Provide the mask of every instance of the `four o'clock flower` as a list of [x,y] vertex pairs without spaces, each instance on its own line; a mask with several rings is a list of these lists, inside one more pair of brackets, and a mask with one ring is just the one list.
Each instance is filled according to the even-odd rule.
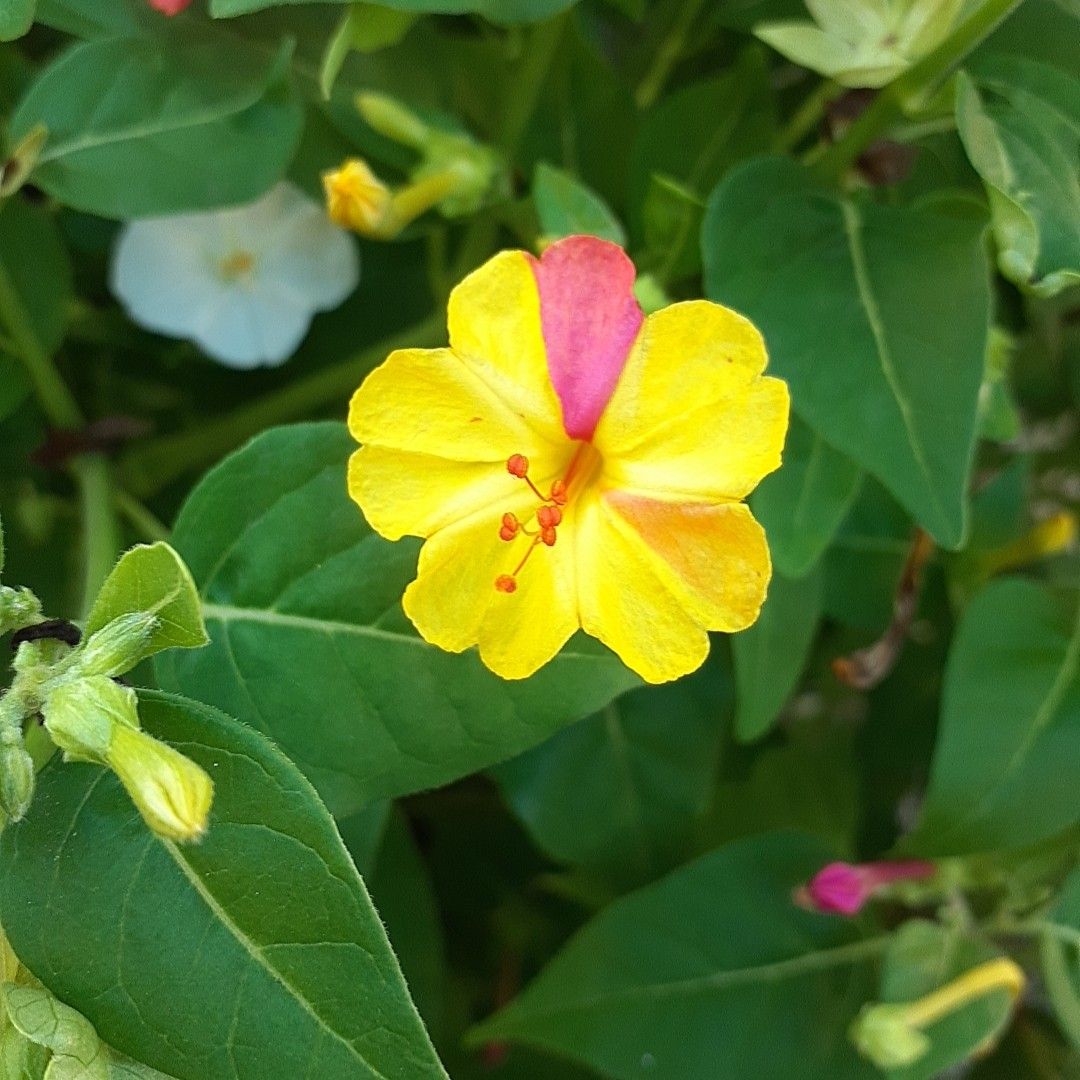
[[454,653],[478,644],[482,662],[503,678],[525,678],[550,660],[579,627],[598,638],[650,683],[674,679],[697,668],[708,654],[708,630],[740,631],[757,618],[771,573],[765,533],[742,501],[763,476],[779,466],[790,403],[785,383],[762,375],[767,356],[761,335],[743,316],[704,300],[680,303],[645,317],[633,296],[634,267],[619,247],[593,237],[574,236],[550,246],[539,260],[522,251],[501,252],[464,280],[449,297],[449,349],[396,351],[364,381],[351,403],[349,427],[362,446],[350,463],[348,488],[375,531],[393,540],[409,534],[425,538],[416,577],[403,596],[404,610],[426,640]]
[[817,910],[851,916],[858,913],[869,899],[883,889],[896,882],[926,879],[934,875],[937,869],[934,863],[920,860],[870,863],[857,865],[840,862],[828,864],[814,876],[802,892],[805,901]]

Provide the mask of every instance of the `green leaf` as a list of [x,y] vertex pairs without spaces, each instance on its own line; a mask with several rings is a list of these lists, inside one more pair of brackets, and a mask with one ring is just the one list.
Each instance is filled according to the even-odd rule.
[[604,1075],[623,1080],[645,1076],[746,1080],[752,1077],[797,1077],[801,1080],[871,1080],[876,1074],[837,1033],[846,1027],[872,984],[872,962],[888,939],[863,939],[851,921],[805,911],[793,904],[792,891],[829,860],[829,851],[802,837],[774,833],[726,846],[613,903],[573,938],[523,994],[472,1033],[472,1042],[494,1039],[528,1042],[588,1064]]
[[[455,14],[475,13],[484,16],[497,23],[511,24],[541,21],[568,9],[576,4],[579,0],[378,0],[379,5],[395,10],[420,13]],[[210,0],[210,14],[217,18],[231,17],[278,6],[310,2],[310,0]],[[331,0],[338,3],[347,3],[351,0]]]
[[154,37],[96,40],[73,47],[48,66],[31,87],[12,120],[12,134],[17,140],[40,122],[50,132],[32,179],[70,207],[107,217],[138,217],[204,209],[251,201],[283,175],[299,139],[303,113],[287,82],[290,46],[286,45],[272,55],[222,33],[188,23],[159,30]]
[[783,453],[783,467],[765,478],[751,497],[752,510],[765,529],[775,567],[787,577],[802,578],[814,567],[832,540],[852,503],[860,486],[861,470],[848,456],[837,451],[808,425],[793,413]]
[[1080,136],[1080,97],[1075,78],[1051,66],[1016,57],[988,57],[957,77],[956,112],[959,133],[971,162],[988,187],[1000,271],[1007,279],[1049,296],[1080,281],[1080,174],[1077,169],[1077,141]]
[[[911,1002],[929,994],[981,964],[1002,956],[1000,952],[981,939],[964,935],[955,929],[914,918],[896,931],[886,953],[879,1000],[886,1003]],[[888,1080],[932,1080],[975,1053],[980,1046],[996,1038],[1010,1018],[1012,1002],[1007,991],[999,990],[974,999],[923,1030],[931,1044],[926,1056],[910,1066],[887,1071]]]
[[584,639],[574,639],[555,660],[530,680],[505,683],[486,670],[475,653],[448,655],[419,638],[400,609],[400,596],[414,575],[418,545],[410,540],[392,544],[374,534],[346,493],[346,462],[355,445],[343,425],[326,423],[277,429],[260,436],[209,474],[190,496],[176,523],[173,541],[191,569],[202,595],[212,645],[195,653],[167,653],[156,662],[160,683],[214,704],[269,734],[309,776],[337,814],[347,813],[369,800],[433,787],[503,760],[538,743],[571,722],[597,710],[638,680],[608,652]]
[[686,855],[694,828],[709,806],[715,784],[730,688],[714,657],[701,672],[673,684],[643,688],[622,696],[606,708],[493,771],[505,796],[540,848],[557,860],[598,870],[619,883],[638,883],[657,877]]
[[108,4],[97,0],[38,0],[37,20],[45,25],[83,39],[106,36],[130,35],[159,29],[162,21],[161,15],[150,7],[146,0],[109,0]]
[[692,193],[704,197],[731,166],[746,156],[765,152],[771,143],[776,126],[776,107],[770,88],[763,50],[753,47],[743,50],[726,74],[691,84],[668,95],[645,114],[631,152],[628,181],[631,211],[637,235],[643,235],[644,207],[653,175],[662,175],[683,185]]
[[372,53],[399,43],[418,17],[405,12],[398,12],[373,3],[357,2],[351,4],[325,48],[319,72],[319,86],[324,97],[329,99],[336,81],[346,60],[351,52]]
[[564,171],[541,161],[535,169],[532,192],[544,239],[557,239],[576,234],[591,234],[625,247],[626,237],[622,225],[606,203],[593,191]]
[[162,541],[149,545],[138,545],[124,554],[108,577],[96,599],[85,628],[85,636],[89,637],[115,619],[130,613],[145,612],[155,615],[159,622],[135,663],[164,650],[174,648],[190,649],[204,646],[208,641],[201,614],[198,591],[188,569],[173,548]]
[[985,221],[972,204],[955,202],[935,208],[897,208],[845,199],[824,188],[795,162],[780,158],[751,161],[728,176],[713,192],[702,233],[707,294],[749,316],[765,334],[774,373],[790,381],[795,409],[828,442],[880,478],[943,546],[957,548],[965,536],[967,490],[990,321],[990,293],[983,243]]
[[1015,579],[992,582],[968,605],[956,633],[946,669],[940,728],[920,824],[904,846],[924,854],[943,855],[1026,845],[1044,839],[1078,822],[1077,792],[1080,784],[1080,610],[1070,611],[1036,583]]
[[[64,337],[73,291],[71,263],[53,218],[42,208],[31,204],[18,196],[0,202],[0,295],[4,300],[3,308],[9,319],[7,323],[0,319],[0,336],[9,338],[13,347],[21,352],[33,348],[50,355],[57,349]],[[5,378],[0,384],[0,401],[11,391]],[[26,386],[20,378],[17,385]]]
[[110,1045],[181,1080],[238,1080],[252,1077],[445,1078],[411,1002],[380,921],[324,807],[294,767],[261,737],[214,710],[176,697],[149,692],[141,696],[140,716],[147,730],[181,749],[215,778],[216,796],[209,834],[200,844],[179,846],[147,832],[116,778],[95,766],[52,763],[39,775],[39,789],[28,817],[0,837],[0,919],[21,962],[59,998],[81,1012]]
[[810,651],[821,616],[821,575],[814,574],[802,579],[788,579],[775,573],[770,584],[767,598],[757,622],[731,639],[737,687],[737,707],[735,717],[735,734],[740,741],[749,742],[761,737],[770,729],[799,680]]
[[660,282],[677,281],[699,273],[701,264],[699,239],[705,204],[689,189],[669,177],[652,174],[642,209],[642,228],[650,262]]
[[9,41],[20,37],[28,31],[33,22],[36,0],[0,0],[0,41]]
[[1040,958],[1044,982],[1060,1028],[1076,1049],[1080,1052],[1080,869],[1075,869],[1066,881],[1057,903],[1041,923]]
[[118,1054],[102,1043],[90,1023],[81,1014],[56,999],[48,990],[36,985],[15,985],[10,983],[3,986],[3,1000],[14,1027],[26,1040],[52,1052],[46,1080],[171,1080],[165,1074]]

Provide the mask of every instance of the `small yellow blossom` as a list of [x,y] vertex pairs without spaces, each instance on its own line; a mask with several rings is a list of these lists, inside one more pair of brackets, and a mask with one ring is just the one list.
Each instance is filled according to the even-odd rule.
[[374,173],[364,161],[350,158],[339,169],[324,173],[323,180],[329,216],[334,223],[363,235],[382,235],[388,227],[392,213],[393,196],[391,191]]
[[710,630],[735,632],[756,621],[772,570],[764,533],[742,501],[765,475],[779,466],[790,401],[785,383],[763,375],[767,354],[760,334],[746,318],[706,300],[678,303],[645,317],[633,295],[635,269],[620,247],[581,235],[550,245],[539,260],[520,250],[500,253],[463,281],[449,298],[449,349],[397,351],[365,380],[350,404],[350,429],[362,446],[349,463],[349,491],[375,530],[391,540],[411,534],[425,539],[416,577],[403,596],[404,610],[426,640],[453,653],[478,645],[482,661],[502,678],[525,678],[550,660],[579,627],[601,640],[648,682],[671,680],[696,669],[708,654]]

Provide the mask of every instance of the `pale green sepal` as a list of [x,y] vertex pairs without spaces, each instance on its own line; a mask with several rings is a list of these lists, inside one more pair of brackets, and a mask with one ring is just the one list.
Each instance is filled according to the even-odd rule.
[[138,729],[137,700],[134,690],[120,685],[104,674],[64,681],[49,693],[42,708],[46,728],[56,745],[64,752],[66,760],[90,761],[105,765],[112,744],[114,730],[117,726]]
[[117,676],[129,671],[148,655],[147,650],[160,625],[159,617],[148,612],[132,612],[114,619],[105,626],[91,635],[78,651],[77,664],[80,673],[85,676],[100,675]]
[[203,621],[198,593],[189,571],[177,553],[165,542],[134,547],[122,556],[104,584],[94,604],[85,628],[88,638],[115,619],[134,612],[148,613],[157,617],[158,625],[130,666],[168,648],[197,648],[206,644],[208,639]]

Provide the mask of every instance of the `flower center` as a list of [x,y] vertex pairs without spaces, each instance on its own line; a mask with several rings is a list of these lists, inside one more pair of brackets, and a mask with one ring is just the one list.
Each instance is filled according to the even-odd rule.
[[241,249],[237,249],[221,259],[218,265],[219,274],[226,282],[233,282],[251,275],[255,266],[255,257],[251,252]]
[[505,465],[511,475],[523,481],[529,487],[540,503],[532,517],[523,523],[512,513],[503,513],[499,533],[500,539],[509,543],[521,535],[531,539],[528,546],[514,570],[495,579],[494,586],[498,591],[509,594],[516,591],[518,577],[533,552],[541,545],[551,547],[556,544],[565,509],[570,500],[575,487],[580,491],[599,462],[599,456],[588,442],[580,442],[562,477],[553,482],[547,495],[529,478],[529,460],[524,454],[512,454]]

